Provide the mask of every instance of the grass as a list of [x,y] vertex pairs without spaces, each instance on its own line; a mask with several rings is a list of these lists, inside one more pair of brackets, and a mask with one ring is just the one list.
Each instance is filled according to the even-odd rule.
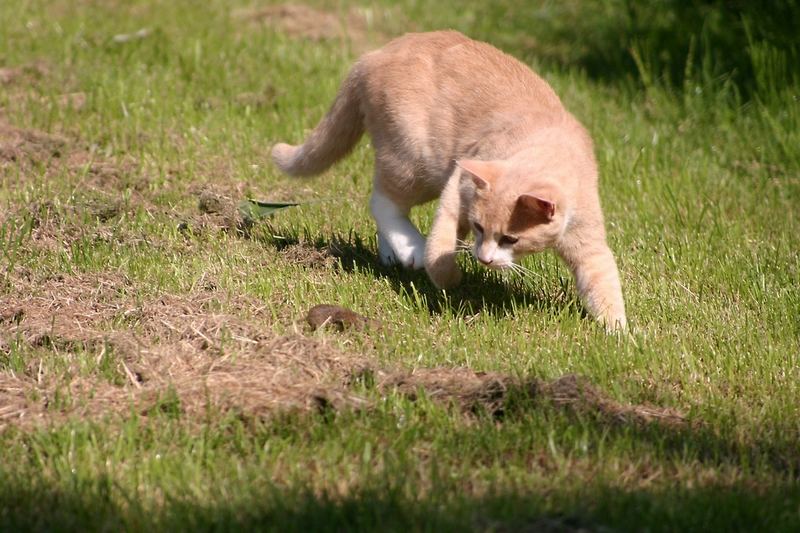
[[[352,3],[373,22],[352,28],[351,39],[310,40],[279,26],[254,22],[245,2],[30,2],[0,4],[0,66],[16,71],[0,88],[2,118],[16,129],[48,134],[22,146],[26,153],[0,157],[0,394],[22,383],[28,408],[49,399],[37,425],[10,416],[0,434],[0,523],[4,529],[432,529],[795,530],[800,526],[800,216],[800,105],[797,79],[786,69],[797,50],[769,40],[753,19],[744,49],[752,73],[726,74],[703,58],[715,57],[715,24],[708,23],[685,58],[673,55],[690,46],[644,24],[653,13],[638,13],[631,56],[610,56],[625,24],[612,2],[596,6],[567,3],[395,2]],[[268,160],[269,146],[277,140],[298,141],[325,111],[358,51],[403,31],[452,27],[496,44],[534,65],[595,137],[610,242],[619,262],[632,330],[630,336],[607,336],[581,311],[567,270],[552,256],[531,257],[524,264],[541,276],[505,279],[482,271],[465,259],[466,284],[448,295],[436,291],[424,275],[379,267],[367,204],[372,156],[366,139],[349,158],[315,181],[294,181],[279,175]],[[686,413],[690,423],[680,429],[614,422],[592,413],[566,411],[546,401],[521,399],[497,418],[488,413],[466,414],[425,394],[416,400],[362,383],[350,388],[371,401],[371,409],[273,412],[264,418],[215,406],[191,412],[181,389],[163,389],[153,409],[80,410],[105,388],[135,393],[135,358],[114,341],[113,332],[130,332],[168,358],[203,342],[196,333],[178,338],[142,313],[162,300],[191,309],[189,325],[212,342],[201,356],[220,363],[258,361],[236,338],[235,320],[247,321],[249,334],[305,336],[327,352],[360,356],[386,368],[465,367],[526,378],[552,379],[568,373],[581,374],[622,403],[663,405]],[[197,190],[209,188],[237,201],[242,197],[303,202],[240,235],[223,218],[197,212]],[[296,321],[317,303],[336,303],[383,321],[379,331],[306,332]],[[80,303],[82,316],[109,339],[98,343],[58,320]],[[334,247],[334,263],[287,256],[291,249],[309,253]],[[346,21],[351,3],[312,2]],[[423,231],[430,227],[433,205],[414,213]],[[227,316],[213,332],[202,321]],[[117,39],[145,27],[144,38]],[[588,54],[595,42],[604,43],[603,54]],[[69,384],[89,384],[82,394]]]

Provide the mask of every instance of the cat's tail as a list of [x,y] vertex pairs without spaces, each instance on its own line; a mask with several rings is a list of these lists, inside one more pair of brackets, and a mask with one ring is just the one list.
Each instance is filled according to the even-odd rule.
[[360,104],[362,66],[357,63],[350,72],[341,87],[329,111],[308,137],[302,145],[296,146],[278,142],[272,149],[272,157],[275,164],[285,173],[295,176],[312,176],[320,173],[350,152],[364,132],[364,119]]

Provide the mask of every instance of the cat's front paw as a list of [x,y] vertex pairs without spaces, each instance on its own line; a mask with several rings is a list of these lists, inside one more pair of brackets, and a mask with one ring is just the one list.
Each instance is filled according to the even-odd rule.
[[605,315],[598,318],[604,327],[607,333],[624,333],[627,329],[627,323],[625,315],[624,314],[610,315]]
[[402,266],[408,269],[417,270],[424,268],[424,243],[421,245],[415,244],[415,245],[403,247],[395,252],[399,262]]
[[452,288],[460,284],[462,277],[462,273],[455,260],[455,254],[448,254],[439,256],[435,258],[428,257],[426,260],[425,268],[431,280],[438,289],[447,289]]
[[422,269],[424,266],[424,241],[398,245],[395,249],[379,232],[378,237],[378,253],[381,264],[388,266],[399,265],[409,269]]

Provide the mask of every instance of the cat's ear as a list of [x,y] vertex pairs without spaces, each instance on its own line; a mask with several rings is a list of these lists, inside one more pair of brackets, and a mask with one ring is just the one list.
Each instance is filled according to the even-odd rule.
[[505,166],[502,161],[491,161],[471,160],[465,159],[455,161],[456,165],[468,174],[477,188],[484,191],[489,190],[498,177],[503,174],[505,170]]
[[532,194],[523,194],[518,197],[517,202],[519,206],[528,211],[536,213],[545,216],[548,220],[552,220],[554,218],[556,205],[551,201]]

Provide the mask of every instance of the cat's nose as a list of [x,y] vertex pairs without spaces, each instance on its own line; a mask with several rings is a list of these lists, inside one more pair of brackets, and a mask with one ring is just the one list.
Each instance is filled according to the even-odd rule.
[[478,253],[477,258],[481,263],[485,265],[489,265],[493,262],[493,258],[489,258],[482,256]]

